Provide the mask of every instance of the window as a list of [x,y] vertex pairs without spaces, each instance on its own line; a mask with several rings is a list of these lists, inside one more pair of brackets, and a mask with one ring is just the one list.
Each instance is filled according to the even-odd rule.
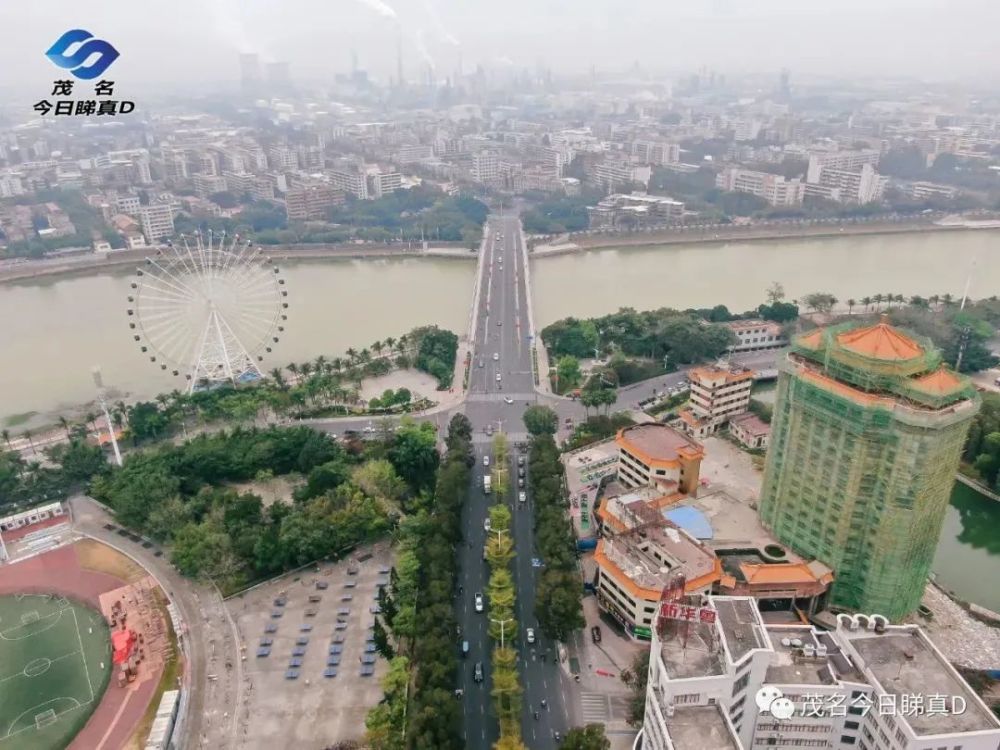
[[844,744],[855,744],[856,738],[852,736],[846,735],[841,735],[840,742]]
[[740,693],[741,691],[745,689],[749,681],[750,677],[749,673],[735,681],[732,693],[732,697],[734,697]]
[[845,729],[855,730],[859,728],[859,722],[855,721],[845,721],[844,725]]
[[697,703],[700,701],[700,693],[694,693],[690,694],[681,694],[674,697],[674,702],[678,704]]

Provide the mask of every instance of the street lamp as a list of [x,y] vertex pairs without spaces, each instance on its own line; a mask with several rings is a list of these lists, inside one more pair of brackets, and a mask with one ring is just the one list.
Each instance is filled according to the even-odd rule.
[[501,620],[490,618],[491,622],[499,625],[501,629],[501,648],[504,648],[504,640],[505,642],[504,634],[505,630],[504,629],[505,623],[513,622],[513,618],[506,618]]

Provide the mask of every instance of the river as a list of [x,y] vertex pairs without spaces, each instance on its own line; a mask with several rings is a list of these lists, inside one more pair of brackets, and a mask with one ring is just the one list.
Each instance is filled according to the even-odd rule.
[[932,569],[939,584],[952,591],[963,600],[973,602],[996,612],[1000,612],[1000,537],[1000,502],[988,498],[962,483],[956,482],[948,508]]

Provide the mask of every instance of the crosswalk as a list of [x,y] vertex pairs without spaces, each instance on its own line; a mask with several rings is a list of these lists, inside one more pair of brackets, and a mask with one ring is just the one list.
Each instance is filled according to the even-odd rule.
[[510,398],[515,401],[534,401],[536,397],[536,393],[511,393],[498,392],[494,393],[471,393],[467,396],[466,401],[471,402],[498,402],[502,401],[506,398]]
[[611,708],[609,696],[603,693],[589,692],[581,692],[581,703],[583,719],[583,724],[596,723],[607,723],[611,718]]
[[[527,432],[505,432],[509,444],[514,443],[524,442],[528,441],[530,437]],[[492,444],[494,438],[489,435],[481,433],[475,433],[472,437],[473,444]]]

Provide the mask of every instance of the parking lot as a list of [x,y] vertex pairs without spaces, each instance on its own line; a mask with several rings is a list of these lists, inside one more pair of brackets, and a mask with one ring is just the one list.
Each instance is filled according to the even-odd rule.
[[339,741],[364,738],[364,714],[382,698],[380,680],[387,668],[383,659],[376,654],[370,631],[377,611],[377,587],[388,583],[392,556],[387,543],[357,551],[342,562],[314,567],[275,580],[226,601],[237,625],[243,648],[248,687],[245,715],[240,718],[240,747],[263,750],[287,747],[321,748]]

